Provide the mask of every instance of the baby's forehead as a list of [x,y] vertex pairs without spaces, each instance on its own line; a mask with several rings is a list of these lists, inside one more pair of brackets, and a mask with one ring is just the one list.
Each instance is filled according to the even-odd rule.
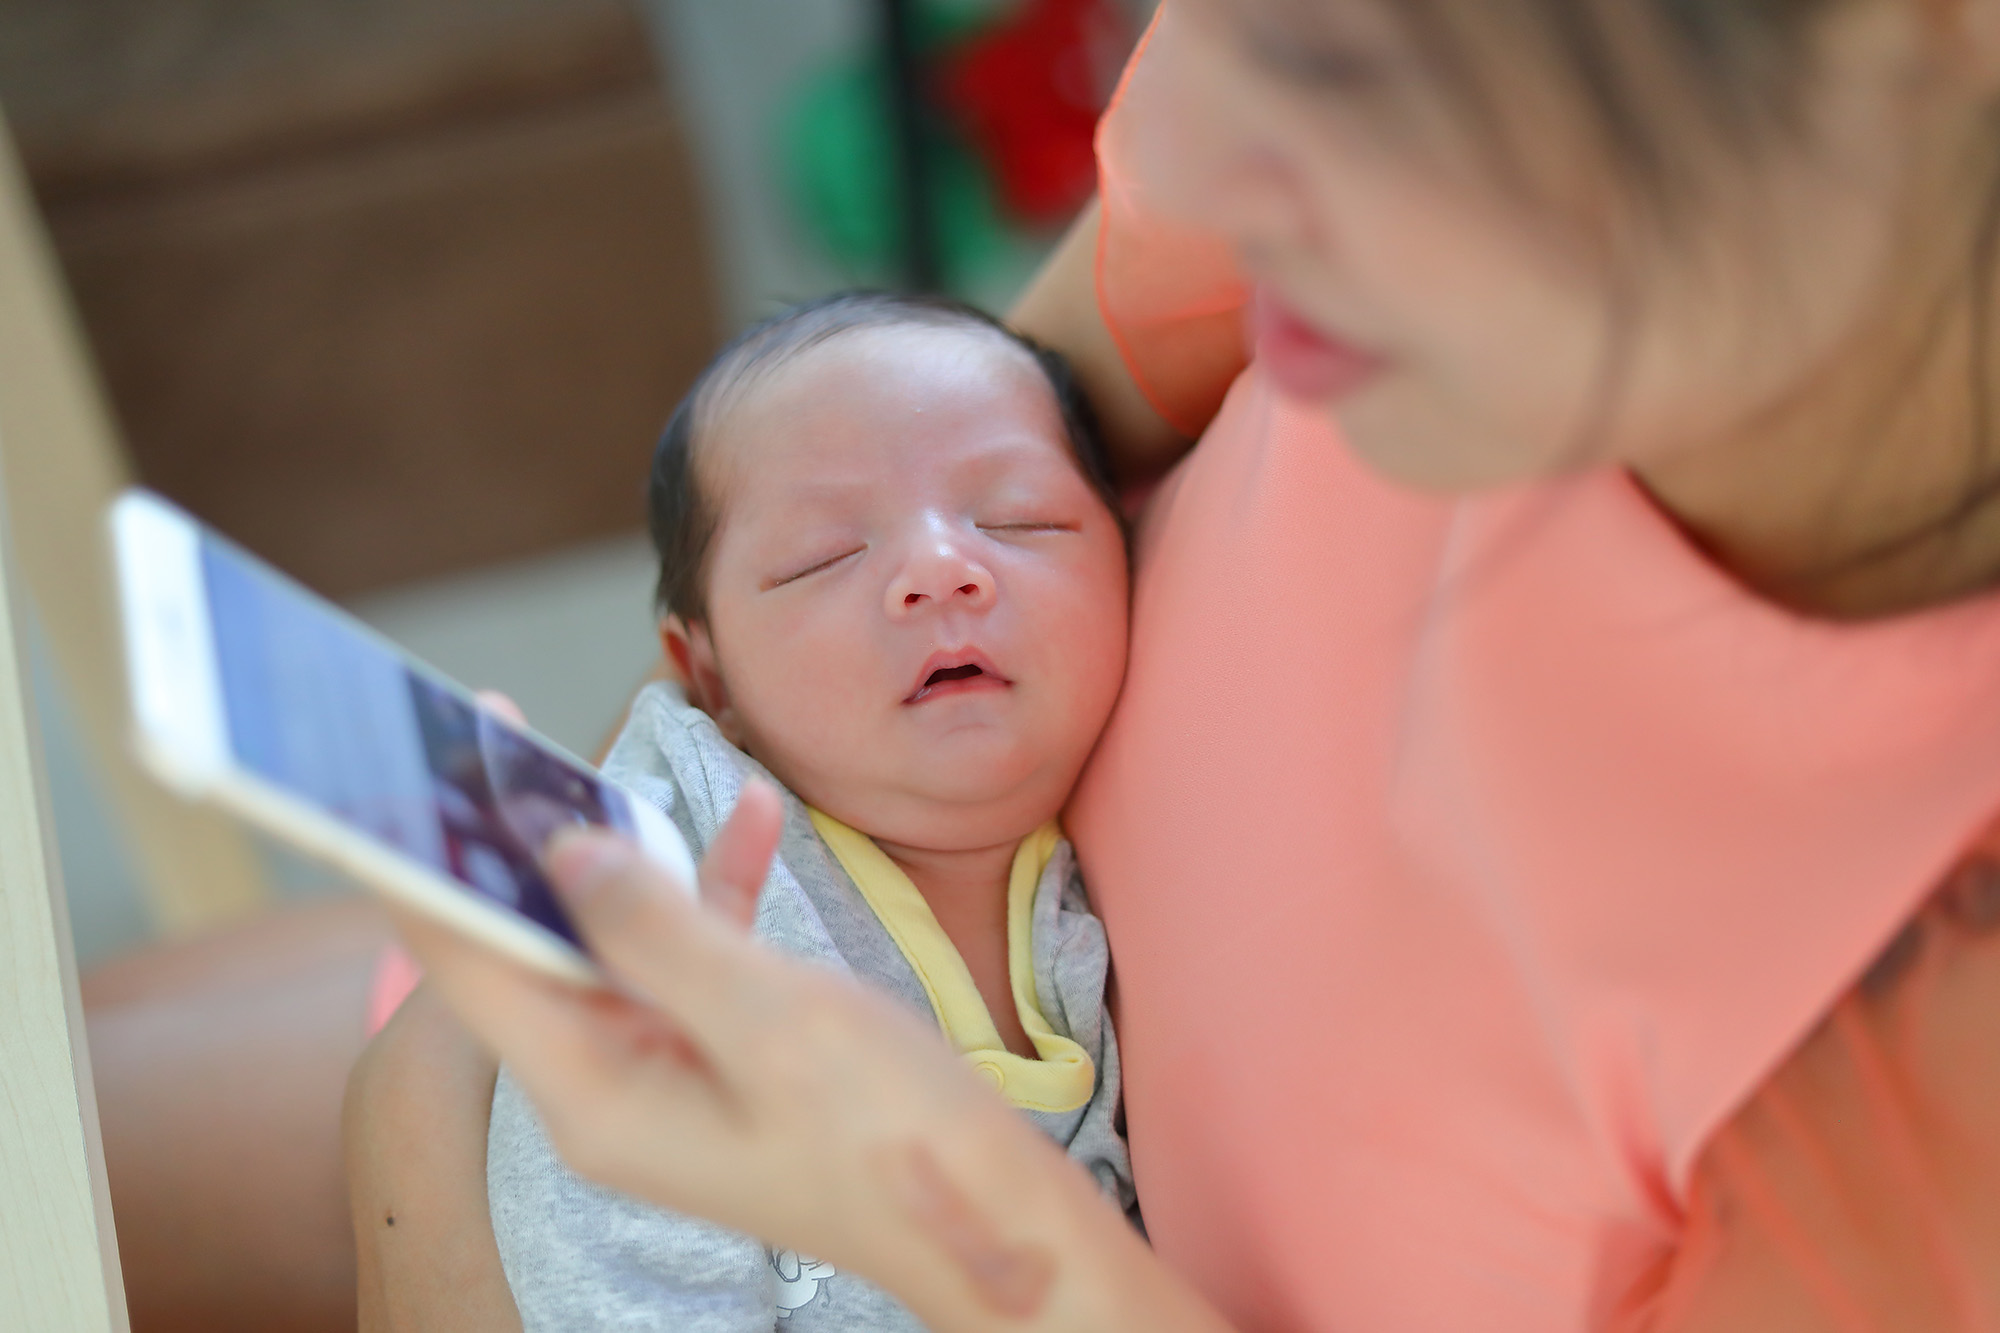
[[817,330],[808,327],[789,337],[780,329],[760,344],[744,348],[735,365],[718,366],[720,382],[713,386],[714,411],[718,420],[737,408],[813,394],[833,383],[867,389],[888,389],[916,378],[942,383],[958,378],[960,388],[1029,388],[1049,392],[1048,380],[1030,352],[1001,329],[954,320],[937,322],[898,319]]
[[969,324],[897,322],[845,328],[802,344],[767,350],[712,386],[698,426],[698,460],[704,477],[721,482],[777,452],[810,454],[854,434],[922,432],[952,442],[955,422],[972,431],[997,419],[1024,425],[1056,442],[1065,439],[1064,418],[1051,381],[1031,352],[999,330]]

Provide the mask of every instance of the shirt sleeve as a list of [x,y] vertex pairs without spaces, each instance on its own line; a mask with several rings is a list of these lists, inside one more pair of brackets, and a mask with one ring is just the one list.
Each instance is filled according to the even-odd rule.
[[1695,1168],[1681,1240],[1625,1302],[1608,1333],[1972,1333],[2000,1329],[2000,842],[1966,859],[1858,983],[1704,1148]]
[[1230,248],[1221,238],[1168,220],[1150,203],[1143,179],[1134,168],[1132,126],[1155,95],[1144,75],[1145,58],[1167,22],[1167,7],[1162,5],[1129,62],[1097,132],[1101,220],[1095,268],[1098,302],[1104,321],[1139,389],[1162,418],[1188,437],[1200,436],[1247,360],[1242,322],[1249,293]]

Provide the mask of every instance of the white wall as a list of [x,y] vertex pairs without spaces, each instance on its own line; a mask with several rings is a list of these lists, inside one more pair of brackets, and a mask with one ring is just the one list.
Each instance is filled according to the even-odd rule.
[[646,0],[661,55],[684,118],[708,195],[711,242],[718,256],[721,305],[727,327],[736,328],[783,304],[847,285],[852,279],[816,250],[791,221],[773,167],[777,130],[791,94],[803,78],[843,52],[854,51],[873,40],[874,0]]

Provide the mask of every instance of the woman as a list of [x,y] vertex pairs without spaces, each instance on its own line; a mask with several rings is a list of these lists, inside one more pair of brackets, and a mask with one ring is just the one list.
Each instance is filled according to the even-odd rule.
[[[585,1174],[868,1273],[940,1328],[1736,1329],[1989,1328],[2000,1318],[2000,1057],[1984,1008],[2000,991],[2000,647],[2000,453],[1990,438],[2000,190],[2000,0],[1172,0],[1105,127],[1103,198],[1017,312],[1022,326],[1077,358],[1135,477],[1174,465],[1142,525],[1127,689],[1068,819],[1114,946],[1134,1164],[1156,1259],[917,1034],[882,1043],[882,1005],[755,950],[606,841],[577,837],[553,853],[584,927],[640,1002],[559,993],[418,926],[410,928],[452,1005],[510,1061]],[[769,804],[750,801],[704,874],[725,902],[757,884],[772,832]],[[1255,361],[1235,351],[1247,284],[1255,289]]]

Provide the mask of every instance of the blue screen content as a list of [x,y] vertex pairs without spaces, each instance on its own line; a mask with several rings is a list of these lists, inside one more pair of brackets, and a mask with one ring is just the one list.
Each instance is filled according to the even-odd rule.
[[202,537],[201,556],[231,749],[241,767],[575,945],[577,941],[538,865],[538,851],[558,828],[584,823],[636,833],[625,793],[417,673],[318,599],[224,544]]

